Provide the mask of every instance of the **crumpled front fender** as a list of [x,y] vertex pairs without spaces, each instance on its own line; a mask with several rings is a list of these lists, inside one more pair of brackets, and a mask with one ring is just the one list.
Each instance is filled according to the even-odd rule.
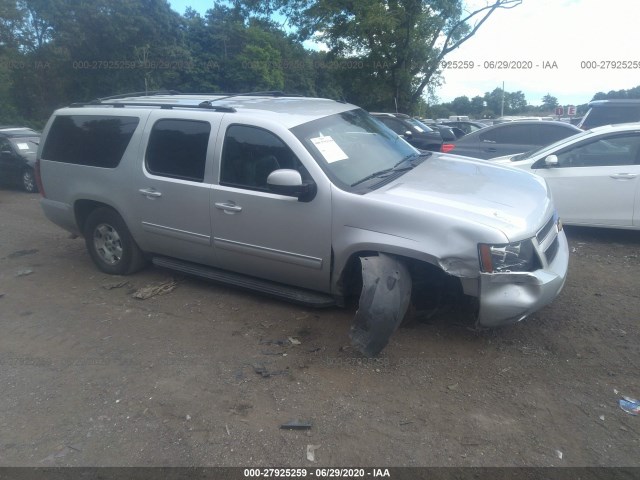
[[406,265],[395,256],[381,253],[377,256],[361,257],[362,271],[362,289],[358,308],[350,334],[352,345],[365,355],[369,357],[376,356],[387,344],[392,334],[396,331],[403,319],[409,305],[411,294],[412,282],[410,273]]

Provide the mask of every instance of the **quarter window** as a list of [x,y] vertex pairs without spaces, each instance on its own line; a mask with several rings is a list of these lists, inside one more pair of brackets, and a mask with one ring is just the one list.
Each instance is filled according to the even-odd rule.
[[209,122],[175,119],[164,119],[155,123],[151,132],[146,153],[146,166],[148,171],[155,175],[199,182],[203,181],[205,172],[207,148],[210,134],[210,126]]
[[62,115],[55,118],[43,147],[42,158],[46,160],[97,167],[114,168],[118,166],[139,122],[138,117],[118,116],[74,115]]

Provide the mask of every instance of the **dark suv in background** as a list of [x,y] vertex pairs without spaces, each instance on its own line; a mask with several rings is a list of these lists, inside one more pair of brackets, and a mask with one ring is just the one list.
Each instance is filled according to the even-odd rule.
[[381,122],[416,148],[424,150],[439,151],[443,141],[441,133],[425,125],[421,122],[405,114],[379,113],[371,112],[370,114]]
[[578,127],[585,130],[604,125],[636,122],[640,122],[640,99],[612,99],[610,100],[599,100],[593,101],[588,104],[589,108]]
[[4,182],[20,184],[24,190],[28,192],[33,193],[38,191],[34,171],[37,150],[40,138],[40,134],[33,130],[23,127],[8,127],[0,126],[0,179]]

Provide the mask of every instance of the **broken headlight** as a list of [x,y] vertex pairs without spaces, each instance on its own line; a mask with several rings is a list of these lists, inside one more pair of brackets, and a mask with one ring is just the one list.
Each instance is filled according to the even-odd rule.
[[500,244],[496,245],[484,244],[479,244],[479,250],[481,270],[487,273],[514,272],[524,272],[533,271],[539,268],[539,261],[533,245],[530,239],[508,244]]

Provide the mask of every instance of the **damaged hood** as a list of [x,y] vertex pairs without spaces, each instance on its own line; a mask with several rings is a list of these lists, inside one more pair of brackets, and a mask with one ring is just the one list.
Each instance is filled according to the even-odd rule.
[[509,167],[453,155],[435,154],[413,169],[387,185],[366,195],[371,199],[394,204],[433,215],[457,218],[464,222],[478,223],[501,231],[509,241],[515,241],[534,235],[552,213],[552,203],[545,180],[532,174]]

